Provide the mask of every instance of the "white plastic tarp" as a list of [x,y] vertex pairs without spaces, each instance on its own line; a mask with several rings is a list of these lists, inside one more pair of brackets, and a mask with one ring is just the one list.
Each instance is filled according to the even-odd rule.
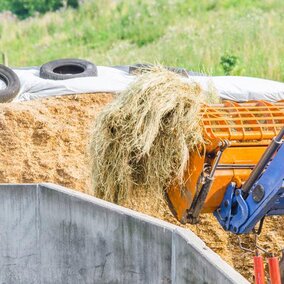
[[98,77],[86,77],[62,80],[53,80],[43,79],[39,77],[39,67],[24,68],[12,69],[19,77],[21,84],[21,88],[19,94],[13,101],[20,101],[31,100],[45,97],[72,94],[92,93],[101,92],[119,92],[127,88],[128,84],[133,81],[133,76],[129,76],[126,72],[113,68],[100,66],[102,67],[98,67]]
[[284,83],[265,79],[237,76],[213,76],[211,77],[194,77],[193,79],[201,84],[205,89],[208,84],[208,80],[211,80],[215,89],[216,89],[219,94],[221,98],[225,99],[230,100],[241,102],[253,100],[263,100],[273,102],[281,100],[284,100]]
[[[119,92],[127,88],[131,82],[135,81],[135,76],[127,74],[128,72],[110,67],[98,66],[98,76],[63,80],[50,80],[39,78],[39,67],[21,68],[13,69],[19,77],[21,84],[20,92],[14,101],[21,101],[30,100],[52,96],[57,96],[71,94],[76,94],[102,92]],[[284,83],[280,82],[256,78],[231,76],[192,76],[192,77],[182,79],[189,82],[194,81],[199,83],[205,91],[213,86],[221,98],[240,102],[252,100],[264,100],[273,102],[281,100],[284,100]]]
[[0,90],[2,90],[6,88],[7,87],[4,81],[0,79]]

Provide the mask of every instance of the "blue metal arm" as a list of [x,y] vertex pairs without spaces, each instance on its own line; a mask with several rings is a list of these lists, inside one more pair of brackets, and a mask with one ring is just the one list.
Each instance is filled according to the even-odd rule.
[[224,229],[237,234],[249,233],[262,218],[268,215],[284,215],[284,146],[281,134],[280,140],[276,141],[278,145],[274,153],[271,153],[271,159],[264,165],[256,165],[262,167],[262,171],[258,175],[251,187],[245,193],[243,189],[237,189],[234,183],[231,183],[228,187],[220,207],[213,213]]

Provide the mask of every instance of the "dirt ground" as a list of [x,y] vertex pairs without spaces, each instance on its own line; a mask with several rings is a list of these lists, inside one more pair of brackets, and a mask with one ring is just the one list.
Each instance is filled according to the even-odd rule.
[[[27,102],[2,104],[0,106],[0,183],[19,183],[52,182],[92,195],[89,167],[88,146],[90,139],[92,124],[99,110],[106,104],[112,100],[112,94],[83,94],[83,95],[59,97]],[[212,215],[203,215],[200,224],[193,226],[189,225],[183,226],[192,230],[214,251],[252,282],[253,267],[251,254],[239,249],[237,237],[224,231]],[[278,253],[284,246],[283,217],[271,217],[266,220],[259,244],[268,250]],[[125,206],[181,226],[174,218],[164,202],[159,203],[158,210],[150,204],[151,196],[142,196],[143,203],[136,200],[130,200]],[[242,237],[243,242],[251,242],[251,236]]]

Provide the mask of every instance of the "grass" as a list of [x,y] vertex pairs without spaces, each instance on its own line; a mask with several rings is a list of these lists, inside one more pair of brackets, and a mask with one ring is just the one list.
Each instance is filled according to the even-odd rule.
[[10,66],[21,66],[40,65],[50,60],[59,58],[74,57],[89,59],[98,65],[118,65],[145,62],[149,63],[158,62],[168,65],[185,67],[197,71],[201,70],[214,75],[224,75],[225,73],[233,75],[254,76],[284,81],[284,12],[284,0],[196,0],[192,1],[182,0],[116,0],[95,1],[90,0],[81,5],[77,10],[69,9],[23,20],[0,21],[0,51],[7,53]]

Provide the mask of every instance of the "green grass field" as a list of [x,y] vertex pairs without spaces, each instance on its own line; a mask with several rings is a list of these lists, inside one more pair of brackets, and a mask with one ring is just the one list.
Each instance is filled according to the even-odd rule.
[[8,55],[10,66],[25,66],[38,65],[57,58],[75,57],[88,59],[99,65],[117,65],[137,63],[153,63],[157,62],[168,65],[185,67],[197,71],[201,70],[213,75],[229,74],[233,75],[254,76],[284,81],[284,0],[155,0],[100,0],[98,1],[87,1],[76,10],[71,9],[51,13],[21,21],[17,20],[5,21],[0,21],[0,50]]

